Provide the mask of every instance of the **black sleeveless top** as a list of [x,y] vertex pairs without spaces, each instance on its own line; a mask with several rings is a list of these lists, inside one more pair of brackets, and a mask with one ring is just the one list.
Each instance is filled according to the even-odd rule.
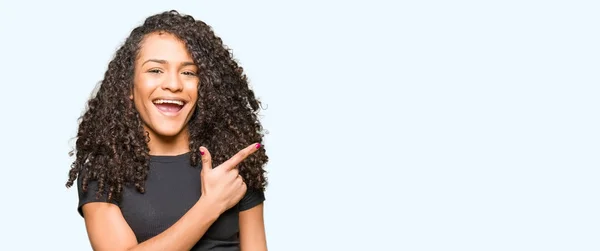
[[[132,187],[124,187],[122,195],[122,200],[118,202],[110,202],[119,206],[124,218],[135,234],[139,244],[161,233],[171,226],[178,220],[197,202],[201,195],[200,168],[192,167],[190,163],[190,153],[180,155],[174,156],[151,156],[149,173],[145,186],[145,193],[141,194]],[[239,212],[249,209],[263,202],[265,198],[263,191],[248,188],[247,192],[238,204],[225,212],[212,224],[200,240],[191,250],[208,250],[239,251]],[[81,176],[80,174],[77,182],[79,198],[78,211],[83,218],[82,206],[88,202],[106,201],[106,197],[95,198],[97,183],[93,181],[88,182],[87,192],[83,192],[82,187]]]

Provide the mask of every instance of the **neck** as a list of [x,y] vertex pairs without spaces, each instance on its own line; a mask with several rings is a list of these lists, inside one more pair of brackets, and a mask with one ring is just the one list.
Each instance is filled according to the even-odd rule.
[[147,128],[146,129],[149,133],[150,141],[148,142],[148,146],[150,150],[150,155],[156,155],[171,156],[183,154],[189,152],[189,133],[187,127],[178,134],[174,136],[164,136],[158,135]]

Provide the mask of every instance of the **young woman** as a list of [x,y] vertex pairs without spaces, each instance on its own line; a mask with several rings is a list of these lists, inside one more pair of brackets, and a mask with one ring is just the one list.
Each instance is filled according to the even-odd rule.
[[262,127],[257,117],[260,104],[250,88],[246,77],[228,50],[208,25],[189,16],[170,11],[147,18],[143,25],[134,29],[109,64],[101,85],[94,97],[89,100],[86,112],[80,119],[75,150],[76,156],[66,184],[70,188],[76,181],[79,194],[78,211],[84,219],[91,246],[96,250],[267,250],[263,214],[264,189],[266,185],[264,166],[269,160],[262,144]]

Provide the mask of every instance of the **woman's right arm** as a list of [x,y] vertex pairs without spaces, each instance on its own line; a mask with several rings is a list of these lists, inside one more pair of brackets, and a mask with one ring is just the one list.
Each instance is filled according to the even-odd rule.
[[199,148],[202,154],[202,164],[201,177],[202,195],[195,205],[174,224],[166,230],[158,235],[141,243],[137,243],[136,236],[125,220],[118,206],[110,203],[102,202],[91,202],[82,206],[86,227],[92,248],[97,251],[117,251],[190,250],[201,238],[212,224],[223,212],[232,207],[240,201],[246,192],[247,188],[238,172],[237,165],[257,150],[260,145],[254,144],[242,150],[221,165],[213,169],[211,156],[207,149],[203,147]]
[[160,234],[148,240],[138,244],[135,235],[123,217],[119,207],[110,203],[98,202],[88,203],[82,207],[87,231],[90,242],[93,249],[98,251],[107,250],[123,251],[144,250],[189,250],[195,245],[221,213],[210,201],[202,197],[189,211],[172,226]]

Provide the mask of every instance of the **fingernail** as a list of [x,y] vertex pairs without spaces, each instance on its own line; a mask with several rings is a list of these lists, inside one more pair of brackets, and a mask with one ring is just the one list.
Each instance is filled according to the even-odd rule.
[[200,154],[203,155],[204,155],[204,151],[200,150]]
[[258,143],[256,145],[256,149],[259,149],[261,145],[262,144]]

